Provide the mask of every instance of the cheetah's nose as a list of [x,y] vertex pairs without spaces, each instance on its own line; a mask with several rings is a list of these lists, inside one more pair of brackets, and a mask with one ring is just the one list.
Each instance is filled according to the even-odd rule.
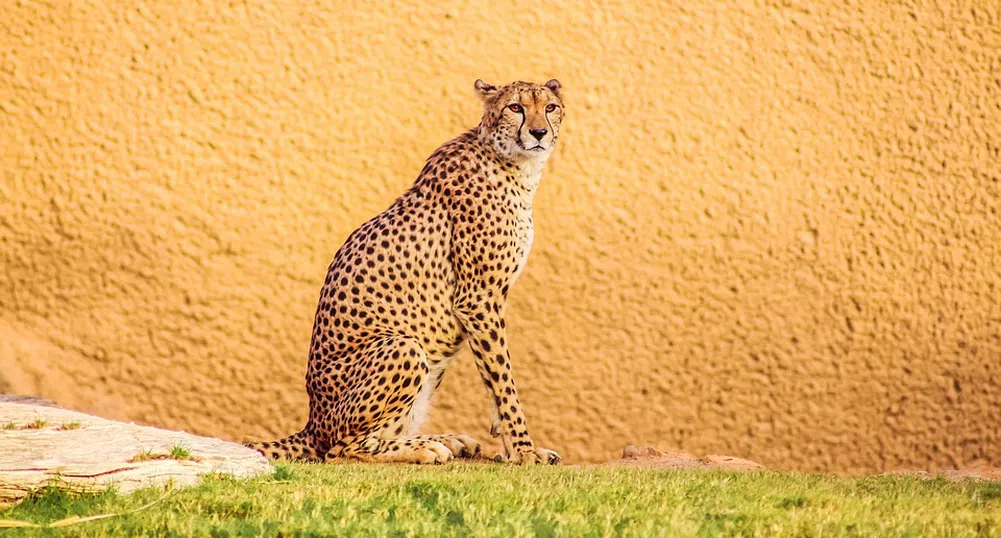
[[539,128],[535,129],[530,129],[530,134],[535,137],[539,141],[541,141],[543,137],[548,133],[547,129],[543,128]]

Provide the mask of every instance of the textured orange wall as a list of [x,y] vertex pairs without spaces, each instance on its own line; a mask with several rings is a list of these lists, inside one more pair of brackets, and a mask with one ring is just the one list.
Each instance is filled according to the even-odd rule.
[[[0,391],[37,393],[104,415],[236,439],[273,437],[297,430],[307,415],[303,378],[312,317],[327,263],[350,230],[385,207],[411,183],[431,150],[479,120],[472,81],[562,80],[569,114],[536,202],[537,241],[510,308],[515,367],[535,438],[575,461],[609,458],[631,442],[733,454],[795,469],[852,471],[959,464],[979,459],[1001,463],[1001,3],[862,2],[831,5],[821,2],[489,2],[457,0],[360,8],[357,2],[187,2],[22,2],[0,2]],[[487,435],[487,403],[469,356],[463,356],[438,395],[431,428]]]

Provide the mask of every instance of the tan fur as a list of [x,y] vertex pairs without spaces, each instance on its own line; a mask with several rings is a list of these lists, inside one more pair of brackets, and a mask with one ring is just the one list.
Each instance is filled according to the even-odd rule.
[[557,463],[561,459],[555,452],[536,447],[530,436],[514,382],[506,332],[505,309],[510,288],[525,265],[533,240],[532,203],[544,166],[558,138],[563,112],[560,84],[554,80],[542,85],[518,82],[497,88],[477,80],[475,87],[485,106],[480,125],[438,148],[427,161],[413,186],[385,211],[350,234],[329,267],[316,312],[306,380],[310,404],[309,420],[302,431],[281,441],[250,444],[268,457],[316,460],[337,458],[439,464],[453,457],[477,455],[480,445],[468,436],[418,436],[433,392],[462,342],[470,342],[478,371],[493,401],[493,433],[503,438],[505,460],[522,463]]

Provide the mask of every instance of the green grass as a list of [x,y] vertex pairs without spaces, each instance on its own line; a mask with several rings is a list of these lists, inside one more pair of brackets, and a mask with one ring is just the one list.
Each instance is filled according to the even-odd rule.
[[187,448],[183,446],[178,444],[173,446],[168,454],[169,458],[177,460],[192,460],[196,459]]
[[128,461],[132,463],[137,463],[151,460],[159,458],[165,458],[167,455],[161,455],[159,456],[149,449],[143,451],[138,453]]
[[23,428],[28,429],[39,429],[43,428],[48,425],[47,421],[40,419],[35,419],[34,421],[28,424]]
[[74,421],[68,422],[62,424],[58,429],[64,431],[80,429],[83,425],[78,421]]
[[182,461],[188,460],[193,461],[201,461],[201,458],[192,455],[190,451],[185,447],[179,444],[173,446],[168,453],[156,453],[151,450],[143,450],[128,461],[135,463],[152,460],[159,460],[172,459]]
[[[878,536],[1001,536],[1001,484],[894,477],[841,478],[767,472],[745,473],[554,467],[524,468],[482,464],[454,464],[435,467],[359,465],[282,465],[270,476],[244,481],[210,476],[203,484],[171,493],[153,506],[131,514],[54,529],[0,529],[5,536],[410,536]],[[158,499],[164,492],[148,490],[126,497],[113,494],[74,496],[48,489],[12,509],[0,512],[0,518],[45,523],[69,516],[127,512]]]

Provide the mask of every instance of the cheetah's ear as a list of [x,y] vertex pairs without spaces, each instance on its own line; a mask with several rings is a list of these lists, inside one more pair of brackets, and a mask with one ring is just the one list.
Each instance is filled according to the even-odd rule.
[[561,98],[561,86],[560,82],[556,79],[551,79],[544,84],[547,88],[551,90],[556,96]]
[[498,91],[496,87],[485,82],[481,79],[477,79],[474,84],[474,88],[476,89],[477,93],[481,99],[485,101],[492,96]]

